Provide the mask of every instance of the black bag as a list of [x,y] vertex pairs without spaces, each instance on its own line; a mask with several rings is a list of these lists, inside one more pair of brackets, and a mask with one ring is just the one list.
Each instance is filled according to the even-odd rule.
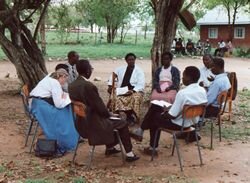
[[57,153],[57,142],[56,140],[42,139],[38,139],[36,145],[35,152],[35,156],[42,157],[52,157],[56,155]]

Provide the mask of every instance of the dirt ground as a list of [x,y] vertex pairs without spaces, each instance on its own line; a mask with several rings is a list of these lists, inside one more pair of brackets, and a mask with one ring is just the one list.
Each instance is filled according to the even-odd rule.
[[[140,156],[140,160],[133,163],[127,163],[123,164],[119,155],[112,157],[105,157],[103,146],[97,147],[94,157],[93,165],[91,171],[86,171],[83,165],[87,160],[89,149],[88,143],[81,144],[76,160],[77,164],[73,166],[70,162],[74,153],[69,153],[63,157],[50,160],[46,160],[38,158],[28,152],[28,147],[24,147],[24,143],[25,131],[27,127],[27,121],[23,111],[21,97],[17,94],[20,87],[20,85],[16,77],[14,66],[8,62],[0,62],[0,167],[0,182],[14,182],[23,181],[29,179],[39,179],[54,180],[54,182],[69,182],[78,177],[84,177],[90,182],[166,182],[191,182],[214,183],[227,183],[250,182],[250,143],[249,139],[232,140],[224,139],[219,143],[217,137],[214,138],[214,150],[208,149],[210,136],[207,134],[202,135],[202,155],[205,166],[199,167],[198,153],[195,144],[186,144],[180,140],[180,145],[184,166],[184,173],[180,172],[177,155],[170,156],[171,150],[171,136],[167,134],[162,134],[159,151],[159,156],[151,163],[150,157],[143,155],[141,151],[147,146],[149,141],[148,132],[146,132],[143,142],[139,143],[133,141],[135,153]],[[122,60],[98,60],[90,62],[95,69],[91,81],[96,77],[100,77],[102,81],[94,81],[97,86],[104,100],[107,101],[106,84],[106,80],[115,67],[119,66],[125,62]],[[239,85],[239,90],[250,88],[249,76],[250,66],[250,59],[245,59],[225,58],[226,71],[236,71]],[[202,62],[200,58],[195,59],[187,58],[175,58],[172,63],[182,71],[188,65],[202,66]],[[137,60],[137,64],[142,67],[145,72],[147,82],[149,86],[151,75],[151,64],[149,60]],[[236,122],[245,117],[235,110],[232,121]],[[51,61],[46,64],[50,73],[58,63],[58,61]],[[234,109],[241,102],[237,99],[234,105]],[[225,121],[225,126],[232,125],[231,123]],[[9,73],[9,77],[5,79],[6,73]]]

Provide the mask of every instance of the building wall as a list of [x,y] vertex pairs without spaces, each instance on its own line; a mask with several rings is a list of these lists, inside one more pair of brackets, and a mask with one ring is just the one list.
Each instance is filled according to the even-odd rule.
[[[228,25],[201,25],[200,28],[200,37],[201,41],[205,41],[208,39],[209,39],[210,43],[211,43],[212,47],[217,47],[219,41],[223,39],[226,42],[228,40],[230,31],[229,32],[230,28]],[[234,47],[245,47],[250,48],[250,25],[235,25],[235,27],[245,27],[245,38],[243,39],[233,38],[232,42]],[[218,30],[218,36],[216,39],[208,38],[208,33],[208,29],[210,28],[217,28]]]

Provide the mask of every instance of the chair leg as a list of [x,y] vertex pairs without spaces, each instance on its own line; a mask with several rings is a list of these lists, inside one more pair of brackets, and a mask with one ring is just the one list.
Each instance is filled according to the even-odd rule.
[[213,149],[213,122],[211,122],[211,136],[210,149]]
[[35,127],[35,130],[33,136],[32,143],[31,144],[29,153],[31,153],[35,139],[37,132],[39,124],[38,121]]
[[228,105],[229,104],[228,110],[229,118],[228,116],[228,121],[231,121],[232,107],[232,101],[229,101]]
[[25,144],[25,148],[27,145],[28,139],[31,132],[31,131],[33,124],[33,120],[30,120],[29,126],[26,134]]
[[173,136],[175,143],[176,148],[179,161],[181,171],[183,171],[183,167],[181,159],[181,155],[180,154],[178,145],[177,140],[175,133],[174,132]]
[[90,152],[89,163],[88,161],[87,170],[89,170],[90,169],[93,158],[95,147],[95,146],[96,145],[92,146],[92,148]]
[[221,143],[221,119],[220,115],[218,119],[219,127],[219,140]]
[[122,161],[124,164],[125,160],[125,156],[124,153],[121,139],[119,133],[120,132],[116,130],[114,131],[117,137],[121,151],[122,157]]
[[75,149],[72,161],[74,164],[75,160],[77,153],[78,148],[79,144],[80,136],[79,134],[77,145]]
[[176,146],[174,138],[173,140],[174,144],[173,142],[172,152],[171,155],[174,156],[175,146]]
[[203,165],[201,152],[199,143],[197,131],[195,129],[195,134],[197,145],[199,156],[200,161],[200,165]]
[[157,138],[159,134],[161,131],[162,130],[158,129],[157,130],[155,134],[154,140],[153,149],[151,157],[151,160],[152,162],[155,154],[156,148],[156,144]]

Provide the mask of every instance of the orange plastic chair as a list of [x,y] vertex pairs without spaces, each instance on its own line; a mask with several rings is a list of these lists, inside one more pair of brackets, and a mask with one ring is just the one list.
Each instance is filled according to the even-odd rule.
[[231,72],[227,74],[229,74],[229,78],[231,85],[231,87],[228,91],[227,104],[228,102],[228,110],[224,112],[228,114],[228,121],[231,121],[232,113],[232,104],[234,99],[235,99],[237,91],[234,91],[238,89],[237,88],[236,73],[235,72]]
[[31,135],[32,128],[34,123],[36,123],[36,124],[33,136],[32,142],[30,147],[30,151],[31,153],[32,149],[36,135],[38,128],[39,124],[37,120],[34,115],[30,112],[29,101],[29,88],[27,84],[25,84],[21,89],[21,93],[24,110],[25,113],[29,120],[29,126],[27,130],[25,141],[25,146],[27,146],[29,136]]

